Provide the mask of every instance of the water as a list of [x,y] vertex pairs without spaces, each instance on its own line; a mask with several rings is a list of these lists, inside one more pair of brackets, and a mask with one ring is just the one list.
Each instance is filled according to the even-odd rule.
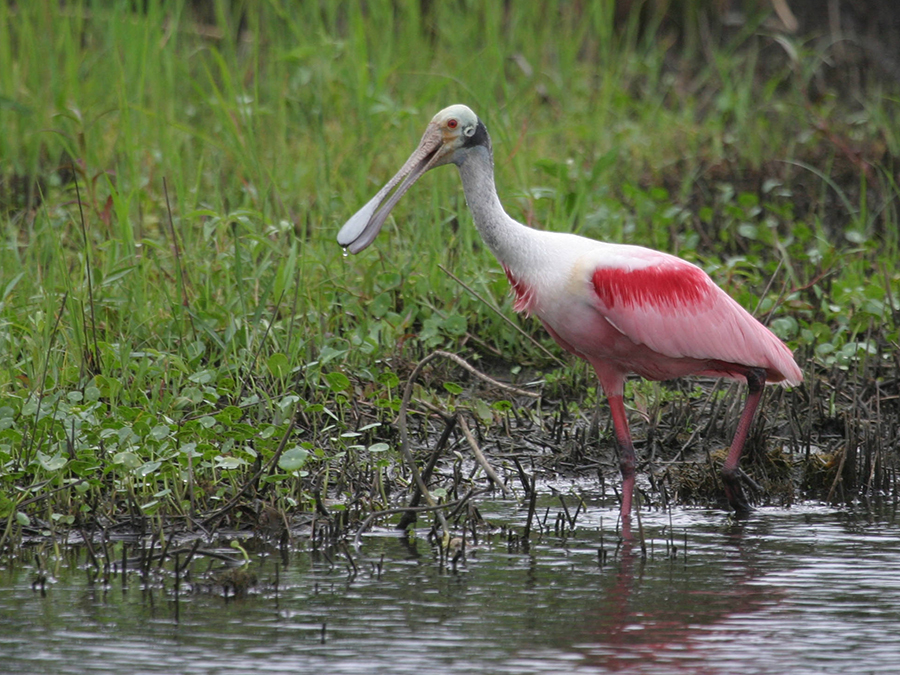
[[[431,547],[421,538],[407,543],[386,529],[365,536],[354,576],[345,556],[333,551],[330,559],[301,547],[284,560],[278,554],[253,558],[260,589],[240,599],[226,599],[214,592],[181,596],[176,609],[172,580],[144,590],[135,576],[124,590],[118,578],[108,586],[87,585],[85,566],[61,565],[45,594],[33,589],[34,568],[0,568],[0,673],[338,673],[744,673],[897,673],[900,662],[900,526],[892,515],[869,521],[853,514],[819,506],[758,510],[747,522],[735,524],[723,512],[681,509],[642,516],[649,547],[643,560],[639,549],[615,549],[615,509],[592,507],[578,516],[576,531],[565,538],[546,533],[527,553],[509,546],[505,536],[482,537],[456,573],[440,566]],[[521,531],[525,513],[506,503],[480,505],[482,512],[492,523],[506,523]],[[272,585],[278,566],[278,592]]]

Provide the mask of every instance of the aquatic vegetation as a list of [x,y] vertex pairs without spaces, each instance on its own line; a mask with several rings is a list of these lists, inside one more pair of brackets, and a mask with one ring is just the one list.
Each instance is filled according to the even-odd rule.
[[[503,480],[524,484],[512,454],[548,471],[615,472],[606,410],[596,415],[592,374],[564,357],[534,324],[513,315],[507,282],[471,226],[456,179],[424,178],[415,199],[399,204],[381,236],[388,242],[360,259],[345,258],[333,242],[336,231],[416,143],[423,119],[450,102],[468,102],[484,116],[503,154],[496,158],[497,185],[512,216],[531,225],[658,247],[695,262],[794,348],[808,384],[793,393],[770,392],[755,436],[761,462],[774,448],[806,463],[828,456],[828,480],[804,483],[824,498],[854,500],[861,494],[896,491],[900,293],[895,85],[872,80],[851,95],[828,83],[835,72],[827,45],[760,29],[761,16],[697,54],[634,15],[621,22],[598,7],[554,11],[526,4],[509,13],[491,3],[461,14],[440,3],[391,7],[272,2],[239,17],[223,3],[210,17],[195,17],[188,5],[148,3],[143,13],[70,2],[63,13],[43,10],[40,3],[0,4],[0,63],[16,65],[0,72],[0,458],[0,540],[112,523],[199,522],[255,528],[266,505],[281,513],[328,515],[338,530],[397,503],[409,487],[394,424],[412,366],[437,348],[457,353],[484,372],[522,385],[540,381],[541,401],[512,397],[479,384],[452,362],[432,362],[413,391],[409,429],[416,448],[445,450],[438,474],[445,495],[462,497],[484,474],[464,470],[467,447],[453,416],[465,413],[486,453],[500,458]],[[631,413],[640,457],[654,468],[686,451],[691,459],[717,450],[733,429],[737,397],[716,384],[669,383],[635,391]]]

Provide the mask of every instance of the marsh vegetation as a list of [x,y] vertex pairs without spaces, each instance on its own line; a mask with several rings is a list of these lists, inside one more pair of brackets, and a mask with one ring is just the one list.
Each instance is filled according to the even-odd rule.
[[[526,500],[533,482],[561,473],[616,483],[614,436],[586,365],[563,356],[538,325],[513,314],[506,279],[472,228],[456,175],[433,172],[397,207],[376,248],[348,259],[333,240],[339,227],[403,161],[432,114],[449,103],[465,102],[487,122],[494,139],[498,188],[510,214],[529,225],[660,248],[695,262],[789,343],[806,376],[802,388],[767,391],[745,468],[767,488],[756,500],[783,505],[808,497],[840,502],[897,496],[900,284],[898,265],[898,81],[847,57],[859,40],[785,31],[762,6],[726,26],[709,7],[678,17],[602,2],[554,6],[535,3],[263,3],[253,9],[226,2],[199,14],[191,3],[43,3],[0,3],[0,427],[0,551],[8,555],[24,540],[115,529],[158,533],[227,528],[264,530],[277,537],[315,519],[336,542],[353,534],[370,514],[407,504],[410,478],[400,459],[396,421],[414,365],[439,349],[460,356],[478,370],[540,396],[519,396],[486,384],[451,359],[432,359],[412,388],[407,412],[413,448],[423,460],[440,450],[431,480],[437,494],[452,502],[492,486],[471,456],[466,427],[511,491]],[[630,383],[630,413],[647,482],[642,487],[644,508],[718,500],[717,455],[732,433],[743,392],[722,382]]]

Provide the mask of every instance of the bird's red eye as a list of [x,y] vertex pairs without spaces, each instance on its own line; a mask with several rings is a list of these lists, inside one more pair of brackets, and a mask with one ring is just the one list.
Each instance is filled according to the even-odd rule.
[[453,129],[457,128],[459,122],[455,119],[450,119],[447,123],[448,128]]

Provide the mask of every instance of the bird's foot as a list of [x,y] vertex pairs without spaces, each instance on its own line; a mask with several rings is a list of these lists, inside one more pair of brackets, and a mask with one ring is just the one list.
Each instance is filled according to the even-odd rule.
[[745,472],[738,466],[737,472],[740,479],[748,485],[755,491],[758,493],[763,493],[764,491],[763,487],[753,479]]
[[762,492],[762,487],[746,474],[743,470],[738,467],[732,470],[722,470],[722,477],[726,495],[729,504],[734,511],[737,517],[747,517],[753,510],[745,495],[742,482],[746,482],[752,489],[758,492]]

